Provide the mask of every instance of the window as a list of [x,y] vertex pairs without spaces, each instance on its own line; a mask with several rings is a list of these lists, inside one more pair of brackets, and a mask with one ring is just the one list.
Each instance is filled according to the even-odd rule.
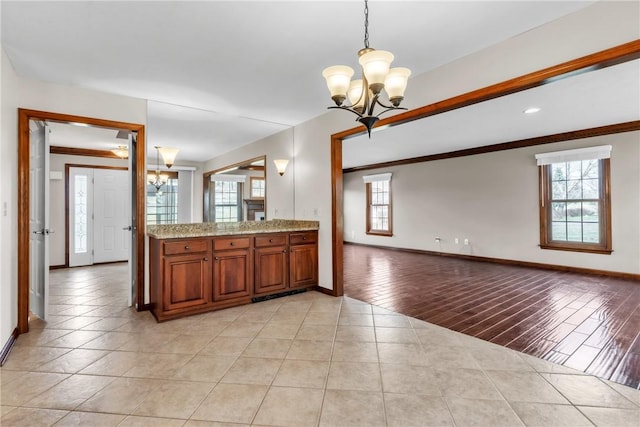
[[265,179],[261,177],[250,177],[251,198],[265,198]]
[[541,194],[540,198],[541,248],[610,254],[612,250],[611,241],[609,177],[610,173],[609,146],[536,155],[540,170]]
[[241,188],[242,184],[239,182],[225,181],[215,181],[214,184],[215,197],[214,201],[215,209],[215,222],[233,222],[240,221],[241,216],[239,195],[241,194]]
[[[169,179],[158,191],[154,185],[147,183],[147,225],[166,224],[173,224],[178,223],[178,172],[167,172],[163,171],[162,174],[167,175]],[[150,171],[149,174],[154,176],[155,172]]]
[[366,185],[367,204],[366,215],[366,234],[392,236],[392,219],[391,196],[391,186],[390,188],[391,173],[385,173],[376,175],[364,176],[363,179]]

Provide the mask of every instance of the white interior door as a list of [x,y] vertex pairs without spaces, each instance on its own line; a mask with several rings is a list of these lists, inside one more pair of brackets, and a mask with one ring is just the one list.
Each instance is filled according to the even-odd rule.
[[106,169],[97,169],[93,171],[94,184],[93,195],[94,231],[94,254],[93,259],[94,263],[125,261],[129,260],[130,242],[130,234],[128,230],[130,219],[130,195],[129,175],[126,170]]
[[90,168],[76,167],[69,167],[69,221],[68,230],[69,236],[69,267],[92,265],[93,263],[93,175],[94,169]]
[[30,311],[42,319],[47,319],[49,264],[49,233],[54,231],[49,229],[49,139],[50,129],[40,122],[30,121],[30,128],[30,232]]

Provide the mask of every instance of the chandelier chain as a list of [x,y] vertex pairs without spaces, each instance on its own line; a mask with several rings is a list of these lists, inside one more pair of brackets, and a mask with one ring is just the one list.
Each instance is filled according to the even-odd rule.
[[368,8],[368,4],[367,0],[365,0],[365,4],[364,13],[365,17],[364,24],[365,29],[364,40],[364,44],[365,48],[369,48],[369,40],[368,23],[369,25],[368,18],[368,12],[369,12]]

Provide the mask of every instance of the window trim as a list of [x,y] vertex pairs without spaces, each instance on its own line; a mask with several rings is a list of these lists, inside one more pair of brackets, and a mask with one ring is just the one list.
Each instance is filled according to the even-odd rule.
[[366,234],[369,235],[384,236],[389,237],[393,236],[393,227],[392,214],[393,210],[392,203],[392,196],[391,179],[387,179],[389,186],[389,203],[385,206],[388,206],[388,223],[389,225],[388,230],[378,230],[372,229],[371,222],[371,181],[365,182],[366,186]]
[[539,173],[539,189],[540,243],[540,249],[547,249],[602,254],[609,254],[613,253],[612,244],[610,186],[610,158],[599,159],[601,170],[601,178],[599,204],[599,212],[601,213],[600,228],[601,243],[588,243],[557,241],[552,240],[550,234],[550,220],[551,210],[548,208],[551,204],[551,164],[542,165],[538,167]]

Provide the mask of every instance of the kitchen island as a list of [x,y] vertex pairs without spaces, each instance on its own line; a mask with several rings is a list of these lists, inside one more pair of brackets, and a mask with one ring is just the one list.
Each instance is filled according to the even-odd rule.
[[225,223],[210,223],[155,225],[146,227],[149,240],[149,267],[151,311],[159,322],[190,315],[249,303],[283,294],[292,293],[316,286],[318,282],[318,221],[272,220]]

